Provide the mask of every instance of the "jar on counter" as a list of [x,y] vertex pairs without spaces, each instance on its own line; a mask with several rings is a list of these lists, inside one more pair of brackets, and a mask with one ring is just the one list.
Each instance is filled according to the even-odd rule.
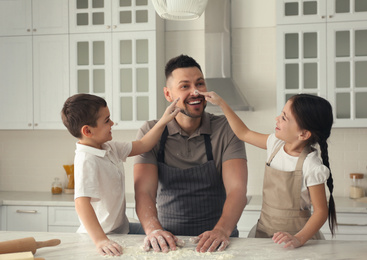
[[52,194],[61,194],[62,192],[62,184],[60,180],[58,179],[60,178],[55,178],[53,183],[52,184],[52,189],[51,187]]
[[364,176],[363,174],[357,173],[351,173],[350,176],[351,181],[350,188],[350,198],[355,199],[361,198],[364,197],[364,190],[362,186],[362,180]]

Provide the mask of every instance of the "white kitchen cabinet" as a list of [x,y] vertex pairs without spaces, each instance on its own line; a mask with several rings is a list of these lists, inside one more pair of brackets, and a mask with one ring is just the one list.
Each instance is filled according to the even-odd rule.
[[337,213],[337,220],[338,226],[336,230],[336,236],[332,238],[330,230],[327,221],[321,229],[321,230],[327,240],[333,239],[336,240],[367,240],[367,213],[348,213],[342,212],[344,213]]
[[161,32],[162,24],[156,24],[155,30],[128,32],[94,33],[88,33],[86,34],[78,33],[70,35],[70,80],[71,94],[82,93],[88,93],[100,96],[105,98],[109,106],[111,114],[111,118],[115,123],[114,129],[137,129],[147,120],[155,119],[158,113],[163,110],[161,102],[157,102],[157,86],[163,86],[164,82],[164,62],[160,55],[163,55],[163,36]]
[[315,23],[335,22],[346,21],[351,21],[366,20],[367,5],[367,1],[363,0],[277,0],[277,24],[292,24]]
[[0,0],[0,36],[31,35],[53,34],[68,33],[68,0]]
[[243,212],[241,217],[237,224],[237,228],[239,232],[239,237],[248,237],[248,235],[251,230],[257,223],[260,216],[261,211],[259,210],[246,210],[246,208]]
[[4,109],[0,109],[0,129],[64,129],[60,116],[60,112],[64,101],[69,95],[69,62],[68,35],[44,35],[40,36],[32,36],[0,37],[0,77],[2,81],[0,101]]
[[80,222],[77,214],[74,207],[53,207],[49,206],[48,209],[48,232],[76,232],[79,226],[80,226]]
[[68,11],[68,0],[0,0],[0,77],[2,81],[0,101],[3,108],[0,113],[0,129],[64,129],[60,116],[60,111],[63,103],[69,95],[69,86]]
[[6,206],[6,212],[7,210],[6,219],[6,231],[34,231],[47,232],[48,228],[47,223],[47,207],[43,206]]
[[[333,108],[334,120],[334,127],[367,127],[367,121],[367,72],[367,6],[359,0],[350,1],[353,5],[344,6],[340,1],[328,1],[327,5],[323,7],[324,1],[278,1],[277,52],[278,73],[277,88],[277,101],[278,109],[280,112],[286,101],[293,95],[299,93],[307,93],[321,96],[329,100]],[[330,9],[334,12],[346,9],[351,12],[335,15],[328,15],[328,19],[319,20],[320,14]],[[310,15],[310,9],[304,15],[305,9],[311,8],[307,5],[314,5],[316,15]],[[285,11],[287,5],[292,6],[297,4],[297,11]],[[357,22],[354,20],[362,20]]]
[[155,22],[156,16],[152,2],[148,0],[131,0],[127,1],[113,0],[69,0],[70,20],[70,32],[73,33],[109,32],[114,31],[118,32],[155,30]]

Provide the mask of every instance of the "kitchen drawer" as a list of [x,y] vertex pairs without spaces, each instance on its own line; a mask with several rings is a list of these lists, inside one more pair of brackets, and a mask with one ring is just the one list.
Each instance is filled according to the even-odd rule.
[[47,232],[47,207],[43,206],[6,206],[6,219],[7,217],[6,226],[6,230],[11,231],[32,231]]
[[367,213],[337,213],[337,219],[338,225],[336,231],[336,236],[332,238],[330,230],[328,226],[328,220],[321,229],[326,239],[345,240],[367,240]]
[[78,227],[80,226],[80,222],[79,221],[78,216],[74,207],[49,207],[48,210],[48,225],[51,226],[74,226]]

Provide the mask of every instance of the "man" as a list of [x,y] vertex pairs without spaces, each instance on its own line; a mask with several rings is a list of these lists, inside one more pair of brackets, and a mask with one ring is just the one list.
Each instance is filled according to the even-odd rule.
[[[167,126],[159,143],[149,152],[136,157],[134,168],[136,211],[146,234],[145,245],[149,251],[149,245],[156,251],[168,252],[169,248],[176,251],[177,235],[197,236],[198,245],[195,249],[199,252],[212,252],[216,250],[224,250],[229,243],[229,236],[238,236],[236,225],[246,204],[247,180],[247,164],[244,143],[235,136],[224,116],[217,116],[204,112],[207,103],[203,96],[198,95],[198,91],[206,92],[207,90],[200,66],[192,57],[181,55],[168,61],[165,69],[166,79],[166,85],[163,92],[167,101],[173,102],[176,98],[180,98],[176,106],[182,110]],[[137,137],[141,138],[157,121],[148,121],[139,131]]]

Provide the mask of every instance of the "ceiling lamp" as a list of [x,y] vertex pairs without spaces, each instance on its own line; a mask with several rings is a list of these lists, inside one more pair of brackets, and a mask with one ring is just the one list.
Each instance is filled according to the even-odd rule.
[[193,20],[199,18],[204,11],[206,7],[208,0],[152,0],[155,9],[159,16],[164,19],[185,21],[186,20]]

